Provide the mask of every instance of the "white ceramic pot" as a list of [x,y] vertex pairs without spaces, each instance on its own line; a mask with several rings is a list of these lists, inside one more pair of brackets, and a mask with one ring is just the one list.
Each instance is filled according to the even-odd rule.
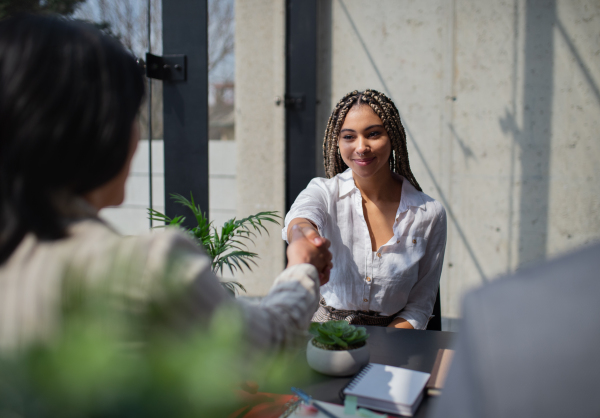
[[336,376],[348,376],[357,373],[362,367],[368,363],[370,357],[368,344],[356,349],[339,351],[335,350],[327,350],[319,348],[313,345],[312,339],[308,342],[307,349],[307,360],[310,367],[319,372],[327,375]]

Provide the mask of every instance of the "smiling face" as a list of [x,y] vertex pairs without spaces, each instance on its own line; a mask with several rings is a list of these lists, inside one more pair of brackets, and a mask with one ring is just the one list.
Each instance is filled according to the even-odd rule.
[[370,177],[376,174],[383,174],[382,170],[390,173],[389,160],[392,149],[390,140],[381,120],[368,105],[359,105],[350,109],[341,128],[338,143],[341,157],[347,166],[352,169],[354,174],[364,178]]

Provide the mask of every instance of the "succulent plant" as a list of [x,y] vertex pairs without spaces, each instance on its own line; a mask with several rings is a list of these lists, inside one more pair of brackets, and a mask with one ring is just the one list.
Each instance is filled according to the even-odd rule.
[[358,348],[366,344],[366,341],[369,335],[364,327],[356,327],[343,320],[332,320],[322,323],[312,323],[310,327],[309,332],[314,336],[313,341],[313,345],[322,348],[330,350],[345,350]]

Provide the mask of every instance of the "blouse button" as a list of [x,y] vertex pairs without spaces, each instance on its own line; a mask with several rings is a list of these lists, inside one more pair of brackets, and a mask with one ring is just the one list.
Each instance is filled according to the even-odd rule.
[[396,243],[400,243],[400,240],[397,240]]
[[418,240],[414,239],[412,240],[413,244],[416,244],[418,242],[416,241]]
[[364,302],[368,302],[368,299],[364,298],[366,299],[363,299]]
[[366,281],[369,282],[371,282],[371,278],[370,277],[366,277]]
[[377,255],[380,259],[381,256],[381,253],[377,253]]

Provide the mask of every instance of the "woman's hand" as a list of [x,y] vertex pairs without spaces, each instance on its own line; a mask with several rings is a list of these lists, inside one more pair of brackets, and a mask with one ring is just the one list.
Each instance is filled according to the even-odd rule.
[[316,237],[308,231],[310,238],[305,234],[305,229],[298,225],[292,225],[288,234],[290,244],[287,249],[288,267],[298,264],[308,263],[314,265],[319,273],[320,284],[323,285],[329,281],[329,274],[332,267],[332,256],[329,250],[330,242],[325,238],[321,237],[313,230],[317,235]]
[[414,327],[406,320],[402,318],[396,318],[387,326],[393,328],[410,329],[414,329]]

